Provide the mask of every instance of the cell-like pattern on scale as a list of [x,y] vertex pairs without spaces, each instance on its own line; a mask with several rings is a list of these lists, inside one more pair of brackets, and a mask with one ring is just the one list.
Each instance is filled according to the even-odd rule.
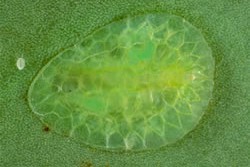
[[91,146],[108,149],[129,150],[138,150],[156,148],[175,142],[195,127],[203,114],[211,96],[213,84],[214,61],[212,57],[210,48],[200,32],[192,25],[180,17],[164,14],[149,14],[124,19],[109,24],[92,33],[82,42],[62,52],[54,58],[41,70],[32,83],[29,92],[29,102],[33,112],[37,114],[42,121],[50,126],[59,134],[70,136]]

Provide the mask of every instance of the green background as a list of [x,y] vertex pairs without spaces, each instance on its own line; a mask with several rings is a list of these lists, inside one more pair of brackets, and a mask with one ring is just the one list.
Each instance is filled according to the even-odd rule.
[[[54,1],[44,0],[0,0],[0,137],[0,166],[7,167],[30,167],[45,167],[49,166],[54,167],[60,166],[77,167],[97,166],[132,167],[191,166],[241,167],[250,166],[249,156],[250,152],[250,57],[250,25],[249,0],[182,0],[178,1],[170,0],[84,0],[80,1],[72,0],[58,0]],[[157,150],[136,152],[111,152],[94,149],[78,143],[72,139],[53,133],[53,129],[47,132],[43,130],[43,126],[39,120],[31,111],[27,102],[27,93],[29,86],[37,72],[54,56],[63,49],[83,40],[85,36],[97,28],[114,20],[130,14],[149,13],[154,12],[164,12],[182,17],[201,30],[204,36],[212,49],[216,64],[213,97],[205,114],[198,126],[181,140],[173,144]],[[16,68],[16,61],[19,56],[26,59],[26,67],[21,72]]]

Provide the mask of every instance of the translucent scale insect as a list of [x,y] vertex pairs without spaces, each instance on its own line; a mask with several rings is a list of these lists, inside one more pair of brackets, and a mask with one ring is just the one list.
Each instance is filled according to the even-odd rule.
[[18,58],[16,64],[16,65],[19,70],[23,70],[25,66],[25,59],[21,57],[22,58]]
[[47,125],[51,126],[53,130],[59,134],[66,135],[90,146],[104,149],[117,150],[134,150],[155,149],[177,141],[190,131],[197,125],[205,110],[212,95],[214,63],[211,51],[201,32],[181,17],[165,14],[146,14],[115,21],[95,31],[75,46],[65,50],[52,59],[36,76],[30,87],[28,96],[31,109]]

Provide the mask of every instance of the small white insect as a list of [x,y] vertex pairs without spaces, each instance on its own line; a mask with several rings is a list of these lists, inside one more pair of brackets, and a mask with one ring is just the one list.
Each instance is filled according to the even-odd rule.
[[196,77],[193,73],[191,76],[191,79],[192,81],[196,79]]
[[16,65],[19,70],[23,70],[25,66],[25,59],[23,58],[18,58],[16,64]]

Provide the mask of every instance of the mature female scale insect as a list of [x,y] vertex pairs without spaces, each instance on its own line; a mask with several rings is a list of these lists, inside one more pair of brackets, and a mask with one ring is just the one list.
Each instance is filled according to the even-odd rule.
[[[53,58],[42,68],[34,79],[29,88],[28,97],[29,104],[32,110],[44,124],[49,126],[56,133],[74,138],[76,140],[92,147],[111,150],[135,150],[156,149],[179,140],[196,126],[203,115],[212,95],[213,83],[214,62],[211,50],[200,31],[181,17],[160,13],[128,17],[121,20],[115,20],[111,23],[93,32],[82,41],[64,50]],[[19,70],[24,68],[24,59],[20,59],[18,63]]]

